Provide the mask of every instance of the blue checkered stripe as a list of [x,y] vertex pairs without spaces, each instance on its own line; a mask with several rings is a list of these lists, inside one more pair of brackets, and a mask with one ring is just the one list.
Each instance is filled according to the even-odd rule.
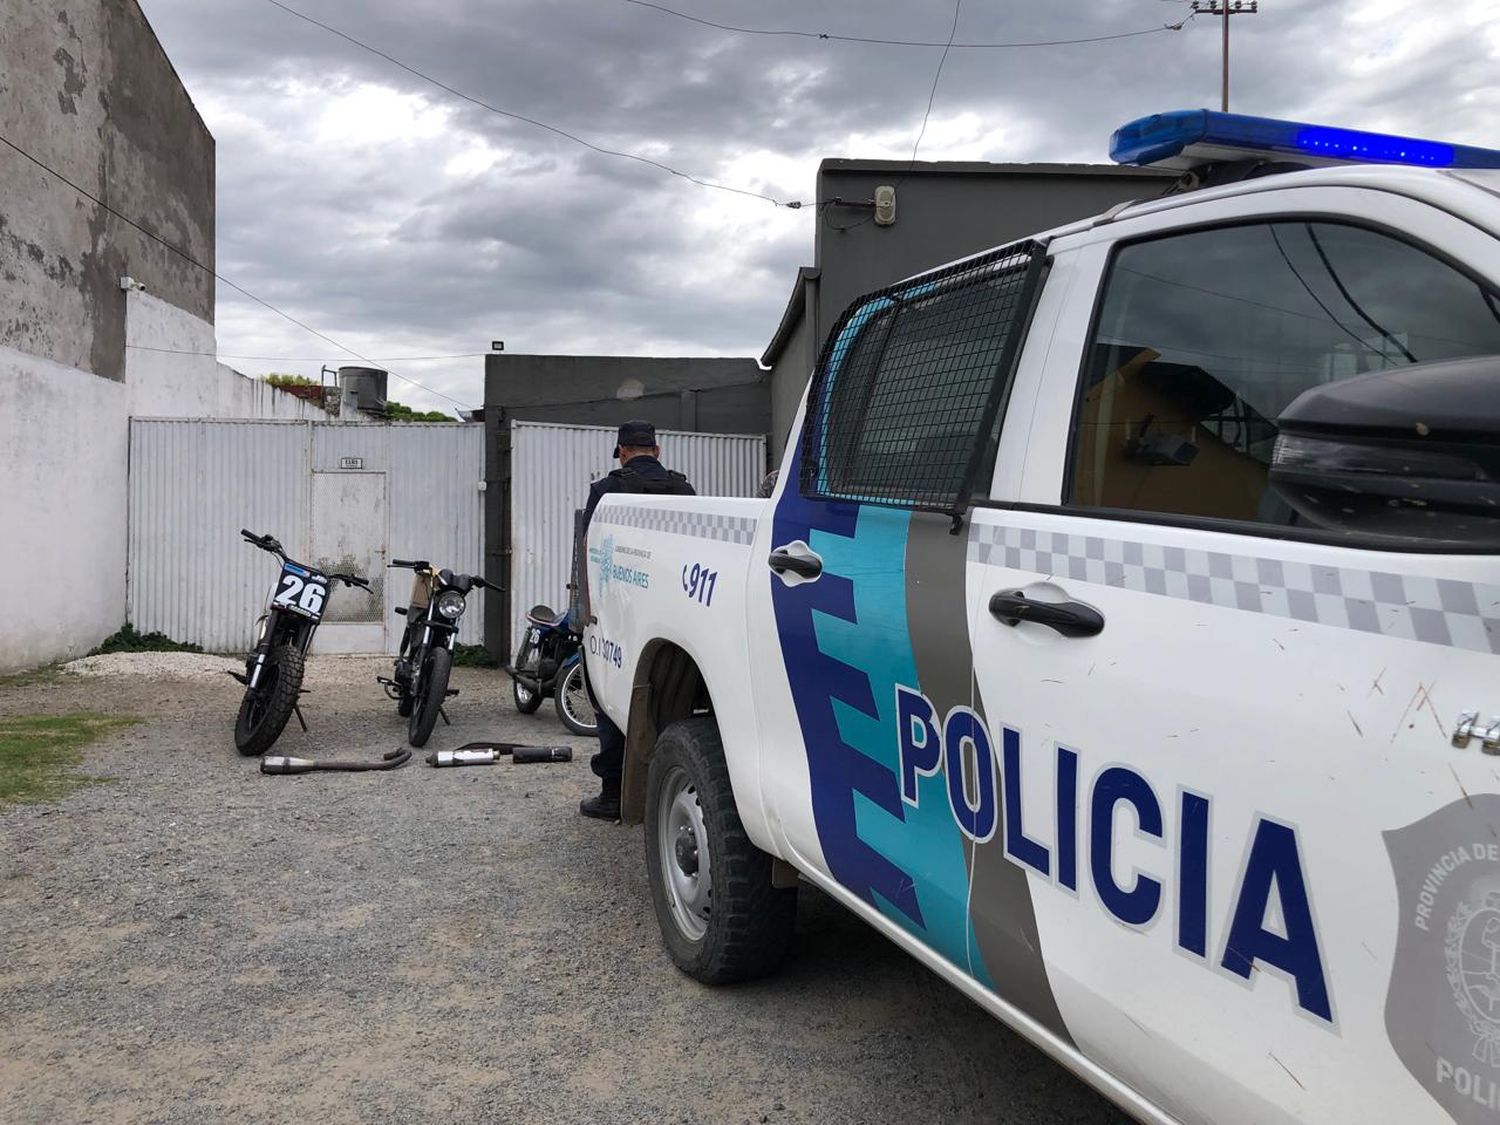
[[593,517],[598,523],[747,545],[753,544],[758,522],[753,518],[729,516],[710,512],[660,507],[656,505],[626,506],[601,506]]
[[1089,536],[1071,535],[1009,526],[975,525],[968,546],[969,561],[1311,623],[1489,653],[1500,653],[1500,586],[1381,571],[1367,571]]

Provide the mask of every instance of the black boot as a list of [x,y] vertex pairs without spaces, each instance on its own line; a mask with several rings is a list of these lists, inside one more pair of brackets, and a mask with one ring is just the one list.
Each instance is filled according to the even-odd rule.
[[602,780],[600,795],[583,800],[579,807],[580,814],[585,817],[615,822],[620,820],[620,796],[621,786],[619,778],[606,778]]

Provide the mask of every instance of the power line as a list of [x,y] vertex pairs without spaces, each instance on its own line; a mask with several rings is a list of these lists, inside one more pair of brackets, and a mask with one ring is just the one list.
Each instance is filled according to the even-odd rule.
[[784,201],[765,193],[706,180],[649,157],[596,144],[561,128],[528,116],[501,108],[457,89],[383,51],[364,42],[347,33],[303,13],[278,0],[265,1],[297,18],[322,29],[463,100],[497,115],[528,124],[562,137],[600,154],[626,159],[650,166],[703,187],[768,201],[774,205],[795,210],[804,206],[800,201]]
[[[126,216],[6,137],[0,134],[0,141],[28,161],[101,208],[107,213],[239,293],[334,347],[370,364],[375,362],[354,349],[315,329],[220,274],[171,242]],[[394,371],[389,371],[397,378],[428,393],[465,408],[461,401]]]
[[[938,63],[930,91],[927,104],[917,138],[914,144],[911,159],[911,166],[914,167],[919,148],[929,121],[937,90],[945,62],[953,45],[959,20],[962,0],[955,0],[952,24],[949,37]],[[913,170],[909,167],[907,175]]]
[[[523,114],[501,108],[476,96],[466,93],[330,24],[321,21],[279,0],[265,1],[297,19],[328,32],[453,96],[494,114],[547,131],[599,154],[628,160],[649,166],[702,187],[767,201],[778,207],[797,210],[807,205],[801,200],[784,200],[766,193],[704,179],[647,156],[598,144],[562,128]],[[951,48],[1014,48],[1045,47],[1111,41],[1180,30],[1188,20],[1137,31],[1072,39],[1019,42],[967,43],[893,40],[794,30],[770,30],[738,27],[709,21],[645,0],[626,0],[632,3],[700,24],[743,34],[804,37],[860,43],[923,47],[936,47]]]
[[1137,31],[1089,37],[1049,40],[1001,42],[965,42],[919,41],[856,36],[792,29],[766,29],[742,27],[720,23],[679,11],[648,0],[626,0],[626,2],[705,26],[741,34],[806,38],[866,44],[919,47],[936,47],[966,49],[997,49],[1049,47],[1109,41],[1180,30],[1186,21]]

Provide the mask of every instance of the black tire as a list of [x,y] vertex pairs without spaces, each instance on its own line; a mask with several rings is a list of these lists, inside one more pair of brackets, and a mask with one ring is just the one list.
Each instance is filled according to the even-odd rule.
[[513,698],[517,711],[522,714],[533,714],[539,709],[543,701],[543,695],[539,692],[533,692],[529,689],[523,687],[520,683],[513,681]]
[[300,650],[290,645],[281,645],[271,650],[264,666],[259,691],[246,690],[238,712],[234,733],[236,748],[244,756],[260,756],[274,744],[292,715],[299,693],[304,671],[304,656]]
[[[439,645],[428,653],[425,674],[418,678],[421,695],[416,701],[408,725],[408,741],[414,747],[420,748],[425,745],[439,717],[440,709],[445,701],[451,668],[451,654],[446,647]],[[414,667],[420,667],[414,660]]]
[[[736,808],[719,732],[713,717],[699,717],[671,723],[659,736],[649,772],[645,816],[646,861],[652,899],[665,946],[674,963],[689,976],[706,984],[721,984],[761,977],[777,968],[790,948],[796,912],[796,888],[778,889],[772,885],[773,858],[750,843]],[[699,911],[673,888],[702,878],[704,862],[701,844],[707,841],[709,877]],[[694,806],[701,817],[701,835],[692,824],[671,827],[681,815],[692,819]],[[679,909],[702,924],[702,933],[695,933],[679,919]],[[689,854],[684,854],[681,835],[687,831]]]
[[[398,688],[401,693],[397,699],[397,707],[398,715],[403,718],[409,718],[415,705],[415,697],[410,691],[404,688]],[[403,660],[407,660],[409,654],[408,647],[408,640],[413,636],[409,626],[408,631],[403,637],[397,657],[398,668]],[[409,670],[416,666],[408,661],[407,666]]]
[[585,672],[581,658],[561,678],[554,693],[555,706],[559,719],[566,728],[575,734],[587,737],[597,736],[598,725],[585,680]]

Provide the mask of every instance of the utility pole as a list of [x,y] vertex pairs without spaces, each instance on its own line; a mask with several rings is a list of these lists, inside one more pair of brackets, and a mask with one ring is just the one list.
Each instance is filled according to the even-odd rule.
[[1230,19],[1231,15],[1257,14],[1258,10],[1258,0],[1193,0],[1191,13],[1222,17],[1223,36],[1222,57],[1222,108],[1226,113],[1229,108],[1229,59]]

